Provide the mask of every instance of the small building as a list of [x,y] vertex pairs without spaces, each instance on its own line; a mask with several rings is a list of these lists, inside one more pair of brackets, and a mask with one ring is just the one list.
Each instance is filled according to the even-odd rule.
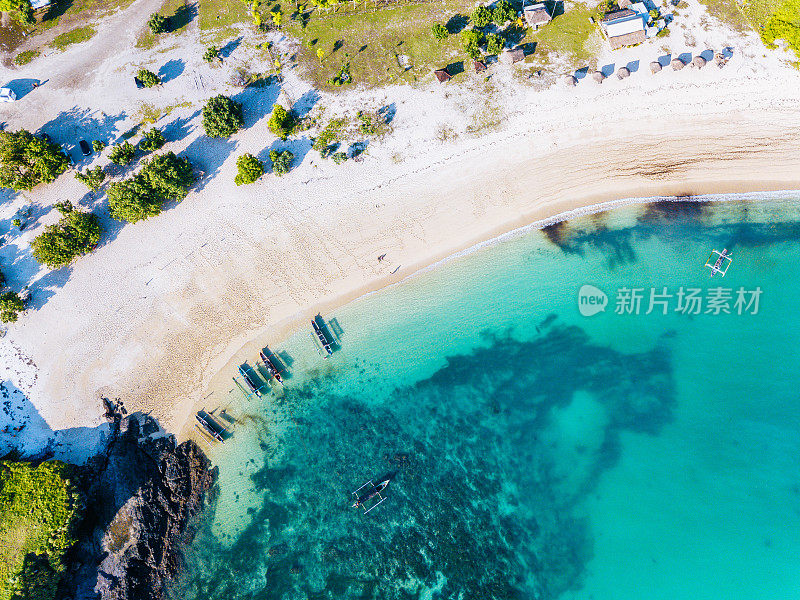
[[600,71],[598,70],[594,72],[592,76],[595,82],[599,84],[603,84],[602,83],[605,78],[605,75]]
[[577,85],[577,79],[572,75],[566,75],[563,80],[565,85],[569,87],[573,87]]
[[617,76],[619,80],[626,78],[630,76],[630,70],[626,67],[620,67],[617,71]]
[[680,70],[684,68],[685,64],[681,59],[676,57],[676,58],[672,59],[671,64],[672,68],[676,71]]
[[473,66],[476,73],[481,73],[487,70],[487,68],[486,64],[482,61],[478,60],[474,60],[473,62]]
[[[612,50],[641,43],[646,40],[646,31],[647,13],[642,2],[629,5],[633,8],[628,8],[609,13],[600,19],[600,25],[601,29],[608,39]],[[639,9],[645,10],[644,15]]]
[[450,80],[452,77],[448,71],[446,67],[442,69],[438,69],[433,72],[439,83],[444,83]]
[[52,3],[52,0],[31,0],[31,6],[34,11],[47,7]]
[[660,62],[658,61],[652,61],[650,64],[650,69],[653,74],[660,72],[662,70],[662,66]]
[[524,51],[520,48],[516,48],[514,49],[508,49],[503,51],[500,55],[499,60],[506,64],[513,64],[524,60],[525,56]]
[[541,2],[534,4],[530,4],[523,7],[523,16],[528,25],[535,29],[551,21],[552,17],[545,3]]
[[693,58],[692,63],[691,63],[693,67],[695,67],[699,69],[705,66],[707,63],[706,59],[701,56],[698,55]]

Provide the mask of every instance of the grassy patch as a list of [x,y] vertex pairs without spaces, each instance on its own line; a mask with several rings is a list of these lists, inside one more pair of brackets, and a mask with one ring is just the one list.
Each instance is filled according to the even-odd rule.
[[220,28],[229,28],[236,24],[250,22],[249,5],[241,0],[200,0],[199,5],[199,28],[202,30],[208,30]]
[[169,31],[158,35],[152,33],[147,27],[140,36],[135,47],[146,49],[152,48],[155,44],[166,36],[179,34],[185,31],[192,19],[192,10],[185,0],[165,0],[161,7],[157,12],[169,19]]
[[55,38],[51,44],[51,46],[60,50],[63,50],[70,45],[83,42],[89,40],[97,33],[93,26],[83,26],[59,35]]
[[[445,23],[456,13],[466,14],[473,6],[472,2],[457,1],[448,4],[448,11],[443,11],[440,4],[417,4],[372,10],[349,12],[314,13],[310,17],[307,25],[304,29],[298,19],[290,20],[290,15],[285,15],[286,31],[302,40],[297,59],[306,66],[315,83],[327,90],[335,87],[329,83],[348,62],[353,83],[373,86],[401,82],[412,83],[431,74],[431,70],[466,58],[456,34],[440,42],[434,38],[431,28],[435,22]],[[316,54],[319,49],[325,54],[321,62]],[[263,12],[266,18],[272,7],[266,6]]]
[[19,52],[14,59],[14,64],[19,65],[24,65],[29,63],[40,55],[40,50],[36,49]]
[[563,57],[568,56],[579,63],[586,62],[595,56],[602,41],[596,24],[589,19],[598,17],[597,10],[588,7],[584,4],[575,4],[563,14],[556,17],[548,24],[535,33],[533,38],[536,42],[536,55],[540,55],[543,59],[551,53]]
[[57,461],[45,462],[34,468],[27,462],[0,462],[0,600],[8,600],[14,597],[36,598],[40,600],[50,600],[54,598],[59,577],[64,568],[63,557],[67,549],[74,543],[73,532],[79,516],[79,495],[69,480],[70,466]]
[[781,6],[772,14],[766,22],[761,34],[762,39],[768,47],[775,47],[776,40],[784,40],[793,51],[798,59],[800,59],[800,0],[785,0]]

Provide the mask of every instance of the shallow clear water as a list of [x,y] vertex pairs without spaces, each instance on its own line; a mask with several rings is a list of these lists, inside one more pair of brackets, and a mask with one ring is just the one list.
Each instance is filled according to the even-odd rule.
[[[306,331],[273,348],[291,366],[284,390],[259,400],[244,400],[236,389],[217,402],[238,420],[233,438],[210,453],[220,467],[219,496],[188,552],[188,573],[174,588],[175,599],[459,598],[666,599],[792,597],[800,587],[800,406],[797,375],[800,283],[795,276],[800,255],[800,202],[765,201],[756,203],[666,204],[620,209],[514,237],[462,257],[327,315],[341,338],[341,351],[323,361]],[[650,287],[676,295],[680,288],[731,288],[730,314],[681,314],[674,295],[647,315]],[[350,507],[350,491],[387,473],[393,476],[385,502],[367,515]],[[607,310],[586,318],[578,311],[578,290],[587,283],[607,292]],[[726,278],[710,278],[702,266],[712,249],[730,248],[735,259]],[[644,290],[640,314],[615,314],[617,290],[624,287]],[[737,288],[749,292],[761,288],[758,310],[735,305]]]

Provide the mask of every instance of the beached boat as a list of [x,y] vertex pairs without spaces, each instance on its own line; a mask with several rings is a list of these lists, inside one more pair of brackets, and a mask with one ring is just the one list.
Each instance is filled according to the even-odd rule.
[[259,352],[261,359],[267,370],[274,379],[280,383],[283,383],[280,371],[276,364],[277,361],[273,360],[274,356],[267,347]]
[[325,352],[324,359],[333,354],[332,343],[333,345],[333,340],[329,339],[328,335],[323,328],[327,329],[321,315],[317,315],[311,322],[313,330],[316,335],[316,338]]
[[250,391],[251,392],[260,397],[261,395],[261,386],[257,384],[258,380],[252,368],[245,363],[245,364],[239,366],[239,372]]
[[228,430],[208,413],[204,410],[201,410],[196,413],[196,418],[200,425],[203,431],[217,441],[224,442],[225,440],[224,434]]
[[352,507],[360,507],[364,510],[364,514],[369,512],[386,499],[381,494],[389,484],[391,479],[387,477],[376,484],[371,480],[353,492],[355,499]]

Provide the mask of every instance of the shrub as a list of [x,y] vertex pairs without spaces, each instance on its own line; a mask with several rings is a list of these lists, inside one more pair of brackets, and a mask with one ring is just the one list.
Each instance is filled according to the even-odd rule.
[[114,163],[121,166],[129,163],[134,159],[135,153],[135,147],[126,140],[124,143],[114,146],[109,154],[109,159]]
[[328,84],[338,87],[352,82],[352,78],[350,72],[350,63],[344,63],[333,77],[328,80]]
[[142,83],[145,87],[149,88],[160,84],[161,82],[160,78],[154,73],[146,69],[142,69],[138,71],[136,76]]
[[102,152],[105,148],[106,146],[105,142],[104,142],[100,140],[94,140],[92,143],[92,147],[94,151],[98,153]]
[[244,124],[242,105],[228,97],[223,95],[219,95],[209,99],[203,109],[203,114],[202,121],[205,132],[208,137],[214,137],[227,138],[241,128]]
[[115,220],[134,222],[157,215],[161,212],[163,203],[167,199],[183,199],[194,180],[192,167],[186,159],[177,157],[174,153],[170,152],[157,156],[145,163],[140,173],[127,180],[112,184],[107,191],[109,210]]
[[505,40],[499,35],[495,34],[490,34],[486,37],[487,53],[492,54],[499,54],[503,49],[505,44]]
[[665,37],[669,35],[670,31],[668,27],[666,27],[656,33],[656,37]]
[[219,59],[219,48],[213,45],[208,47],[203,55],[203,60],[207,62],[212,62]]
[[236,185],[250,184],[259,179],[264,173],[264,167],[262,162],[258,158],[251,154],[244,154],[238,158],[236,163],[238,171],[234,181]]
[[36,237],[31,244],[33,256],[41,263],[51,268],[57,268],[68,265],[76,258],[93,250],[100,240],[101,230],[96,214],[76,210],[69,201],[56,206],[63,216],[57,224],[46,226],[45,232]]
[[391,129],[382,116],[374,111],[359,111],[357,114],[359,132],[365,136],[381,137],[387,134]]
[[344,152],[335,152],[331,157],[335,164],[341,164],[347,160],[347,154]]
[[493,13],[488,7],[484,6],[478,6],[473,12],[471,16],[471,20],[475,27],[480,28],[484,27],[491,23],[493,18]]
[[24,190],[30,190],[40,183],[49,183],[53,181],[68,168],[68,162],[67,157],[58,145],[37,137],[24,129],[16,132],[0,131],[0,187],[6,187],[17,191]]
[[153,13],[150,17],[147,23],[152,33],[156,34],[160,34],[166,32],[168,27],[168,19],[162,15],[158,13]]
[[464,49],[471,58],[476,59],[480,57],[480,51],[479,47],[483,42],[484,38],[483,33],[475,29],[469,29],[461,32],[461,39]]
[[344,119],[332,119],[326,126],[320,134],[313,140],[312,149],[322,152],[333,143],[337,141],[337,137],[344,124]]
[[84,174],[78,171],[75,174],[75,178],[79,181],[83,183],[92,190],[98,190],[105,178],[105,173],[102,167],[98,166],[93,169],[87,169],[86,173]]
[[294,156],[292,152],[288,150],[281,151],[281,152],[273,150],[274,151],[270,151],[270,159],[272,163],[272,171],[277,176],[281,176],[289,172]]
[[445,40],[448,37],[449,33],[446,27],[440,23],[435,23],[432,27],[433,36],[438,40],[441,41]]
[[29,26],[35,24],[34,12],[30,0],[0,0],[0,12],[8,12],[13,19],[21,23],[21,24]]
[[502,25],[516,18],[517,12],[511,3],[506,0],[498,0],[492,12],[492,20],[498,25]]
[[292,113],[279,104],[275,104],[268,122],[268,129],[284,141],[293,131],[296,123],[296,121]]
[[160,149],[167,142],[160,130],[154,128],[145,132],[142,139],[139,143],[140,149],[145,152],[151,152]]
[[24,302],[16,292],[11,291],[0,294],[0,321],[5,323],[18,321],[18,314],[24,310]]

